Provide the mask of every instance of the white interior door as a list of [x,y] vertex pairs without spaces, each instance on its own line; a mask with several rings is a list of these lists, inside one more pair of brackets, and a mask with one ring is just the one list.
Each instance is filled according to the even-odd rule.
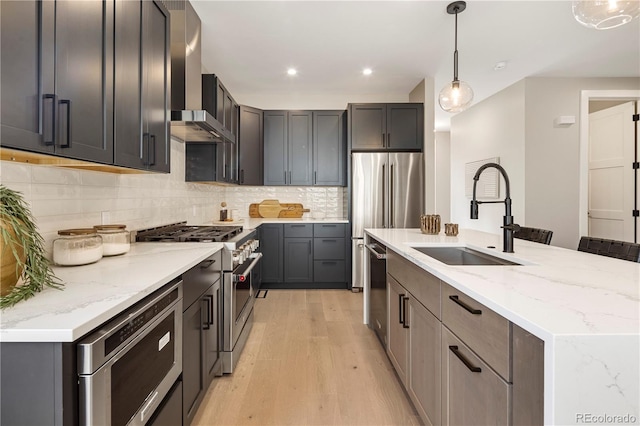
[[636,196],[635,192],[633,164],[634,158],[635,141],[633,116],[636,102],[629,102],[589,114],[589,184],[588,217],[589,236],[633,242],[635,241],[634,218],[632,213]]

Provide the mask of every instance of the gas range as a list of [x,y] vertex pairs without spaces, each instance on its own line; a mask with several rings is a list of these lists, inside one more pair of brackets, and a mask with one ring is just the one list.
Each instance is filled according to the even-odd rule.
[[186,222],[179,223],[138,231],[136,237],[136,241],[141,242],[221,242],[230,241],[243,232],[243,226],[198,226],[186,225]]

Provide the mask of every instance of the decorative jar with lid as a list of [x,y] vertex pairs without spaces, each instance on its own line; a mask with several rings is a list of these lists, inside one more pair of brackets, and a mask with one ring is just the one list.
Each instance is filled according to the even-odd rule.
[[130,233],[126,229],[126,225],[117,225],[97,225],[93,227],[102,238],[103,250],[103,256],[112,256],[127,253],[130,249]]
[[78,229],[68,229],[58,231],[59,237],[53,241],[53,259],[55,264],[65,266],[72,266],[83,265],[95,262],[101,259],[103,255],[102,239],[93,228],[80,228]]

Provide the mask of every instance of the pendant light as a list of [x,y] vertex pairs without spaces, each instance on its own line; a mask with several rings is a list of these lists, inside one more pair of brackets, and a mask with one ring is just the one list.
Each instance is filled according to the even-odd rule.
[[577,21],[586,27],[601,30],[614,28],[623,25],[640,16],[640,1],[636,0],[625,1],[621,0],[588,0],[584,1],[573,1],[572,6],[573,15]]
[[454,62],[454,74],[453,81],[449,83],[440,91],[438,100],[441,108],[446,111],[454,113],[465,110],[471,103],[473,99],[473,91],[467,82],[458,80],[458,61],[457,38],[457,17],[459,13],[465,10],[466,6],[466,1],[456,1],[449,4],[446,9],[448,14],[455,14],[455,39]]

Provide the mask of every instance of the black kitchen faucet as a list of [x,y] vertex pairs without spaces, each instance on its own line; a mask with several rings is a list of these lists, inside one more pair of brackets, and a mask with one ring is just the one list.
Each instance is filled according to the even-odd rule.
[[[513,234],[520,229],[519,225],[513,223],[513,217],[511,211],[511,207],[512,201],[510,195],[510,184],[508,176],[503,167],[496,163],[486,163],[477,170],[473,178],[474,182],[473,189],[473,197],[471,201],[471,219],[478,219],[478,208],[479,204],[490,203],[505,203],[505,213],[503,221],[503,245],[503,252],[513,253]],[[500,171],[506,183],[506,198],[502,201],[476,201],[476,186],[482,172],[489,167],[493,167]]]

